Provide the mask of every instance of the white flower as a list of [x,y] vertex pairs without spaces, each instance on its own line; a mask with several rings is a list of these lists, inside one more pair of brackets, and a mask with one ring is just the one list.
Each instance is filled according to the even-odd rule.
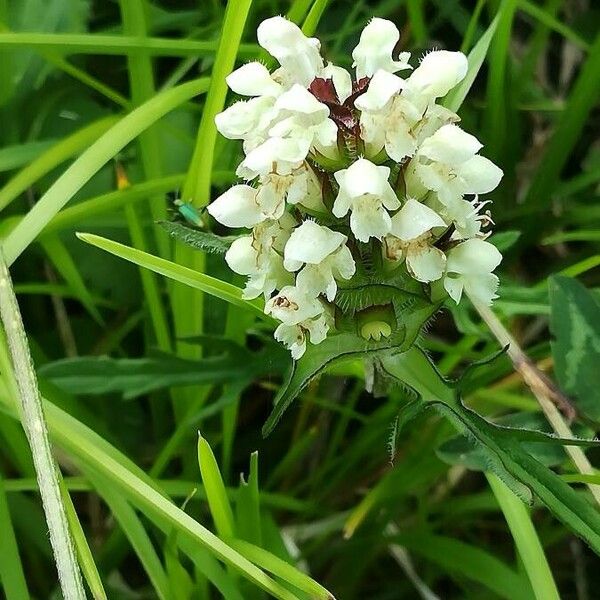
[[278,294],[272,298],[268,300],[265,306],[265,313],[272,316],[286,325],[295,325],[301,322],[319,315],[323,310],[323,306],[321,302],[318,298],[295,286],[288,285],[282,288]]
[[440,232],[447,227],[443,219],[434,211],[430,208],[413,199],[408,199],[402,208],[392,219],[391,235],[385,238],[387,257],[396,260],[405,258],[408,271],[417,280],[423,282],[430,282],[441,278],[446,264],[446,258],[443,252],[430,244],[433,240],[432,230],[436,229]]
[[[306,162],[302,162],[299,166],[289,173],[282,175],[275,172],[259,176],[258,202],[261,207],[280,207],[282,212],[286,202],[293,205],[299,204],[308,209],[319,212],[323,212],[327,210],[323,203],[320,183],[312,169]],[[282,215],[273,209],[270,218],[278,218]]]
[[298,26],[282,17],[278,16],[263,21],[258,27],[257,36],[259,44],[278,60],[285,71],[287,76],[292,78],[295,82],[307,87],[321,71],[324,65],[320,53],[320,42],[314,38],[307,38],[302,32]]
[[305,139],[271,137],[248,153],[235,172],[238,176],[248,180],[254,179],[260,175],[266,175],[270,173],[277,173],[281,175],[286,175],[299,168],[308,153],[310,143]]
[[373,18],[363,30],[360,37],[359,43],[352,52],[353,65],[356,69],[356,80],[372,76],[380,69],[393,73],[403,69],[409,69],[408,61],[411,54],[406,52],[400,54],[396,62],[393,58],[392,53],[400,38],[400,34],[396,26],[390,21],[379,18]]
[[334,203],[332,212],[339,219],[351,211],[350,224],[351,229],[358,240],[365,242],[371,237],[381,238],[391,231],[391,218],[387,211],[399,208],[400,203],[388,181],[390,169],[384,166],[378,166],[365,159],[359,159],[347,169],[341,170],[334,174],[335,178],[339,185],[339,191]]
[[246,96],[269,96],[276,97],[280,95],[283,91],[281,84],[275,81],[266,67],[258,61],[254,61],[246,64],[234,71],[226,77],[226,81],[230,89],[238,94]]
[[446,275],[444,279],[444,287],[452,299],[458,304],[464,289],[473,300],[489,305],[493,299],[497,297],[496,292],[498,285],[498,279],[492,272],[501,262],[502,256],[495,246],[490,243],[477,238],[460,243],[449,251],[447,256]]
[[337,291],[337,285],[336,278],[349,279],[354,275],[356,268],[351,252],[346,245],[347,237],[341,233],[333,231],[312,221],[305,221],[302,225],[293,231],[284,249],[284,267],[289,271],[296,271],[300,270],[296,278],[296,285],[306,293],[317,296],[324,292],[329,301],[333,301]]
[[419,66],[415,69],[407,80],[407,86],[413,94],[418,94],[430,100],[443,97],[466,76],[468,65],[466,56],[462,52],[439,51],[433,51],[424,56]]
[[422,117],[422,112],[404,96],[399,94],[400,90],[404,87],[404,81],[397,76],[383,70],[378,70],[374,75],[366,92],[356,99],[355,105],[361,112],[360,122],[362,136],[365,142],[371,146],[371,153],[375,154],[384,146],[389,157],[398,162],[402,161],[405,157],[413,155],[416,150],[417,141],[413,130]]
[[282,323],[278,326],[274,333],[275,339],[281,342],[289,349],[294,360],[298,360],[306,351],[307,339],[308,335],[312,344],[320,344],[326,337],[329,330],[333,324],[333,319],[329,311],[324,306],[324,312],[318,316],[312,319],[308,319],[300,323],[293,325],[289,325]]
[[244,298],[249,299],[255,298],[263,294],[266,298],[270,296],[274,290],[280,288],[292,279],[283,266],[282,250],[291,232],[291,225],[285,217],[277,221],[265,221],[256,226],[251,235],[243,236],[235,240],[225,255],[225,259],[229,267],[238,274],[249,276],[244,291]]
[[265,96],[237,102],[233,104],[224,111],[215,116],[215,123],[218,131],[225,137],[229,139],[239,139],[244,140],[244,148],[247,152],[266,139],[267,132],[278,113],[274,107],[275,102],[274,98]]
[[448,124],[439,129],[421,145],[411,164],[415,176],[426,189],[437,192],[440,201],[446,205],[465,194],[481,194],[489,192],[496,188],[502,177],[502,170],[488,159],[476,154],[483,146],[476,138],[460,129],[457,125]]
[[257,200],[257,190],[247,185],[236,185],[228,190],[208,205],[207,210],[217,221],[226,226],[234,228],[241,227],[251,228],[267,218],[278,218],[282,215],[284,208],[283,204],[279,207],[270,207],[269,212],[263,211]]
[[337,140],[337,128],[334,122],[329,119],[329,108],[324,104],[320,102],[307,90],[296,83],[291,89],[281,95],[275,103],[275,108],[278,112],[280,119],[269,131],[269,135],[273,137],[304,139],[310,148],[316,139],[321,145],[334,145]]

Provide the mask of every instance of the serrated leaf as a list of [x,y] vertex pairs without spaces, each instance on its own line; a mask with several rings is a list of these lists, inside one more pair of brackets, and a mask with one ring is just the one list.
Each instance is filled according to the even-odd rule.
[[555,340],[551,343],[556,377],[563,392],[570,396],[578,410],[593,420],[600,420],[600,333],[600,305],[594,296],[584,286],[574,279],[562,276],[554,276],[549,281],[549,288],[551,309],[550,328]]
[[411,346],[424,325],[437,309],[437,305],[428,304],[410,314],[410,318],[404,321],[397,331],[390,336],[379,341],[368,341],[355,333],[348,332],[331,335],[318,345],[308,345],[307,350],[300,360],[293,362],[286,380],[281,387],[274,401],[274,408],[263,428],[263,435],[267,436],[273,429],[285,411],[306,386],[316,377],[329,367],[342,360],[354,358],[373,357],[406,351]]
[[[588,543],[596,553],[600,555],[600,513],[583,497],[526,451],[511,429],[496,427],[463,405],[454,397],[455,391],[445,388],[440,396],[444,401],[436,400],[434,390],[442,386],[438,372],[432,367],[427,376],[424,372],[423,353],[415,347],[402,355],[382,357],[381,364],[391,376],[396,376],[405,384],[413,388],[420,395],[423,410],[435,410],[449,419],[459,432],[467,436],[477,444],[486,468],[497,475],[520,497],[526,499],[534,493],[557,518]],[[411,372],[411,361],[420,371],[416,377]],[[541,439],[536,432],[536,442]],[[547,441],[562,441],[555,438]],[[430,383],[432,379],[438,381],[434,384]],[[393,364],[397,358],[399,365]],[[525,432],[528,438],[531,432]]]
[[159,221],[158,223],[170,236],[178,241],[198,250],[216,254],[225,254],[237,236],[219,236],[213,233],[200,230],[179,222],[173,221]]

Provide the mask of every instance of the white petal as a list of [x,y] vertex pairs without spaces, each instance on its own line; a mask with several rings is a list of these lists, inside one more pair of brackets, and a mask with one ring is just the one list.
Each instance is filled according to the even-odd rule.
[[337,171],[334,176],[339,185],[344,188],[345,192],[353,197],[357,197],[366,194],[382,196],[386,188],[391,188],[388,182],[390,171],[389,167],[382,166],[378,166],[366,159],[361,158],[356,161],[347,169]]
[[440,128],[430,137],[425,140],[419,150],[419,154],[426,156],[432,160],[442,162],[449,165],[458,165],[470,159],[482,148],[482,144],[473,136],[465,132],[454,124],[448,124]]
[[269,181],[268,183],[260,185],[256,191],[256,201],[264,218],[274,219],[274,220],[278,219],[282,216],[285,209],[285,190],[281,190],[279,189]]
[[458,304],[462,296],[463,289],[464,287],[462,277],[454,278],[446,276],[443,283],[445,289],[448,293],[451,298]]
[[350,209],[352,205],[352,199],[341,187],[336,198],[333,205],[332,210],[333,215],[339,218],[343,217],[347,214]]
[[387,71],[380,69],[375,73],[370,82],[366,92],[357,97],[354,103],[356,108],[362,111],[378,111],[384,108],[391,98],[399,92],[404,86],[404,81],[399,77]]
[[291,352],[292,358],[297,361],[304,353],[306,349],[306,337],[304,332],[299,325],[290,326],[282,323],[276,329],[274,333],[274,338],[285,345]]
[[497,277],[493,274],[485,274],[465,278],[464,283],[464,287],[466,291],[473,300],[478,301],[486,305],[490,305],[493,299],[497,298],[496,292],[498,287],[499,281]]
[[238,94],[246,96],[276,96],[280,94],[282,90],[282,86],[273,80],[268,70],[262,63],[256,61],[245,64],[227,76],[226,81],[230,89]]
[[307,321],[304,325],[310,334],[310,340],[312,344],[319,344],[326,338],[328,330],[329,330],[332,324],[332,317],[326,312],[325,312],[317,318]]
[[324,67],[319,51],[319,40],[305,37],[298,26],[284,18],[278,16],[262,21],[257,30],[257,36],[259,44],[278,60],[284,69],[294,78],[295,82],[307,87]]
[[460,52],[434,51],[427,54],[409,78],[409,84],[411,88],[419,91],[432,98],[438,98],[444,96],[464,78],[467,72],[468,65],[466,56]]
[[382,69],[393,73],[401,69],[409,68],[407,63],[408,57],[406,53],[400,56],[400,61],[393,61],[392,53],[400,37],[397,27],[390,21],[379,18],[373,18],[363,30],[361,34],[359,43],[352,52],[353,64],[356,69],[356,80],[373,76],[376,71]]
[[324,104],[320,102],[305,88],[300,85],[296,84],[292,88],[277,98],[275,105],[276,109],[289,111],[293,113],[300,113],[310,118],[309,124],[318,124],[328,117],[329,113],[329,108]]
[[[437,163],[423,164],[416,160],[413,167],[415,177],[427,190],[438,191],[448,184],[451,176],[453,175],[444,164]],[[417,195],[411,190],[411,195]]]
[[445,228],[446,224],[439,214],[427,206],[410,197],[401,209],[392,219],[392,226],[391,233],[395,236],[404,241],[409,241],[417,238],[437,227]]
[[265,114],[272,116],[273,99],[260,97],[245,101],[236,102],[229,107],[224,111],[215,116],[215,124],[219,132],[225,137],[229,139],[242,139],[253,132],[259,125]]
[[238,167],[236,174],[247,179],[251,179],[259,175],[267,174],[273,172],[273,166],[276,165],[280,174],[286,174],[301,163],[308,153],[309,148],[309,144],[306,140],[294,139],[269,138],[262,144],[250,152]]
[[446,258],[443,252],[437,248],[433,247],[426,247],[415,250],[409,249],[406,259],[407,267],[412,276],[419,281],[424,282],[430,282],[435,281],[441,278],[444,272],[446,264]]
[[391,229],[391,218],[385,209],[373,198],[367,197],[354,203],[350,221],[351,228],[355,236],[360,241],[367,242],[371,236],[380,239],[389,233]]
[[347,240],[346,236],[338,232],[333,231],[312,221],[306,221],[293,231],[285,247],[284,254],[284,263],[287,267],[288,261],[298,261],[303,263],[318,264],[340,247]]
[[490,273],[501,263],[502,256],[498,249],[492,244],[478,238],[475,238],[465,241],[452,248],[448,254],[447,271],[467,275],[476,275]]
[[253,247],[253,236],[243,236],[233,241],[225,256],[225,260],[232,271],[241,275],[249,275],[257,271],[257,255],[256,251]]
[[265,219],[256,200],[257,190],[247,185],[235,185],[208,205],[207,210],[214,218],[225,226],[234,228],[241,227],[252,227]]
[[385,146],[388,156],[393,160],[397,162],[401,162],[407,157],[412,156],[416,150],[416,141],[410,130],[410,127],[405,122],[399,122],[394,129],[387,129],[385,135]]
[[328,79],[332,79],[335,90],[339,100],[342,103],[352,94],[352,79],[350,74],[347,70],[332,63],[328,63],[326,67],[322,71],[320,75],[323,78]]
[[298,274],[296,278],[296,286],[308,294],[315,297],[323,293],[327,294],[327,298],[330,302],[334,299],[337,289],[337,285],[333,276],[330,268],[325,268],[321,265],[314,265],[308,264]]
[[466,188],[465,192],[471,194],[482,194],[490,192],[498,186],[503,175],[503,171],[490,160],[482,156],[476,155],[464,163],[460,167],[459,174],[465,184]]
[[356,265],[351,252],[345,244],[334,254],[332,266],[334,270],[334,275],[343,279],[349,279],[356,273]]

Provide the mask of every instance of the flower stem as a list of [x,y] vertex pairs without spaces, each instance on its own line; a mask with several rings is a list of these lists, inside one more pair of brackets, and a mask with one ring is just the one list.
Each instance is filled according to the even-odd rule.
[[[547,376],[540,371],[526,355],[517,342],[506,329],[490,308],[470,297],[471,302],[485,323],[501,345],[507,347],[507,353],[515,368],[538,401],[548,421],[558,436],[572,439],[573,433],[557,407],[557,405],[570,408],[569,402],[550,380]],[[568,446],[564,448],[581,474],[595,474],[595,471],[582,449],[575,446]],[[596,502],[600,505],[600,485],[588,484],[588,487]]]
[[6,337],[12,362],[12,372],[5,353],[5,348],[2,348],[2,372],[9,387],[20,400],[20,411],[22,424],[31,448],[41,498],[48,526],[64,600],[85,600],[85,594],[64,507],[62,503],[56,466],[53,458],[43,413],[34,369],[21,316],[3,252],[0,248],[0,314]]

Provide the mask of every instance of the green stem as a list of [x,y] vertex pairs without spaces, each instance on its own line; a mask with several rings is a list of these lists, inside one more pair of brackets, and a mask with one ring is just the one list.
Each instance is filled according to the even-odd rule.
[[16,396],[20,399],[21,419],[32,453],[39,488],[57,568],[61,587],[65,600],[85,600],[85,594],[64,507],[62,502],[58,476],[52,453],[38,389],[36,377],[19,308],[3,253],[0,249],[0,314],[8,343],[11,361],[9,361],[3,342],[0,354],[1,368],[8,385],[13,388]]

